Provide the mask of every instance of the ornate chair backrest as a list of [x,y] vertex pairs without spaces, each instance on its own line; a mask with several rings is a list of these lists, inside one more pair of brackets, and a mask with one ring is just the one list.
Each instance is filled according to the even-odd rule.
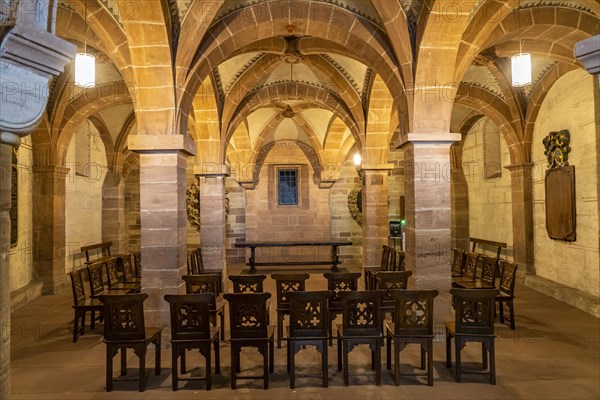
[[96,296],[104,291],[104,285],[103,281],[102,272],[104,262],[100,261],[101,262],[94,262],[90,263],[87,267],[89,280],[90,284],[90,296]]
[[234,293],[263,293],[263,283],[266,278],[266,275],[230,275],[229,278],[232,282],[233,290]]
[[288,292],[288,296],[290,311],[290,337],[328,337],[329,319],[327,303],[333,294],[331,291],[313,291],[309,292],[301,291],[295,292]]
[[106,266],[107,278],[108,286],[110,287],[116,285],[120,283],[118,275],[117,262],[117,256],[112,256],[104,261]]
[[133,279],[135,277],[134,268],[132,262],[132,253],[127,253],[127,254],[120,256],[117,260],[117,261],[119,265],[120,263],[123,276],[125,281]]
[[490,286],[495,286],[496,274],[498,260],[494,257],[481,256],[483,261],[482,270],[481,283]]
[[72,285],[72,290],[74,302],[74,305],[78,305],[83,302],[84,302],[86,298],[83,279],[82,275],[81,270],[74,270],[69,273]]
[[494,334],[494,312],[495,298],[500,292],[496,289],[462,289],[454,288],[449,291],[454,296],[455,312],[455,326],[457,334],[471,334],[490,335]]
[[137,251],[139,252],[132,252],[133,256],[135,275],[137,276],[141,276],[142,271],[141,258],[141,252]]
[[275,281],[277,297],[277,309],[289,309],[289,304],[288,293],[294,292],[305,291],[305,285],[306,281],[311,276],[307,273],[298,274],[282,273],[271,274],[271,278]]
[[436,290],[394,290],[390,293],[395,300],[395,317],[394,334],[400,336],[410,336],[433,335],[433,312],[434,298],[440,293]]
[[145,328],[143,306],[143,302],[149,296],[145,293],[141,294],[111,295],[102,295],[98,297],[104,303],[104,335],[105,341],[143,341],[145,338]]
[[412,274],[412,271],[382,271],[376,273],[375,276],[377,283],[376,289],[385,291],[386,295],[384,300],[386,301],[390,300],[393,301],[394,299],[391,294],[391,291],[398,289],[408,289],[408,280]]
[[385,291],[375,290],[368,291],[353,291],[341,293],[343,309],[343,332],[345,336],[374,336],[381,335],[382,323],[381,303],[385,295]]
[[455,276],[462,276],[464,272],[465,262],[464,251],[456,248],[452,248],[451,272]]
[[358,280],[362,274],[359,272],[353,273],[345,272],[327,272],[322,275],[328,280],[328,290],[332,292],[333,294],[329,302],[329,307],[342,307],[342,300],[340,296],[340,293],[348,291],[357,291]]
[[212,293],[201,293],[203,294],[165,295],[164,298],[169,304],[170,308],[171,328],[171,341],[184,340],[193,340],[210,339],[210,314],[209,309],[214,297]]
[[499,290],[503,293],[514,297],[514,291],[516,279],[516,271],[518,266],[514,263],[504,260],[499,260],[499,264],[501,267],[501,271]]
[[476,278],[478,261],[481,254],[465,251],[465,260],[464,277],[470,279],[475,280]]
[[266,302],[271,296],[271,293],[225,293],[224,298],[229,302],[230,328],[230,335],[232,339],[241,339],[266,338],[268,334],[268,320]]
[[201,248],[197,248],[192,250],[188,250],[187,257],[187,266],[188,274],[192,275],[193,274],[200,274],[204,272],[204,269],[202,259]]
[[401,251],[397,250],[399,251],[395,251],[395,262],[393,265],[393,270],[396,271],[405,271],[405,251]]
[[185,283],[186,294],[194,294],[209,293],[213,295],[210,306],[213,310],[216,305],[216,299],[219,295],[218,285],[219,277],[217,274],[203,274],[199,275],[187,275],[181,276]]
[[392,249],[388,246],[383,244],[382,249],[382,256],[380,265],[380,269],[383,270],[388,270],[388,268],[390,261],[390,254]]

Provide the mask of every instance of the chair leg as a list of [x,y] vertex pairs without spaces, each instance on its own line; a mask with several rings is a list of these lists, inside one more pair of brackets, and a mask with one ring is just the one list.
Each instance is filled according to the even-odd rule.
[[270,339],[268,345],[269,343],[269,372],[272,373],[274,372],[274,348],[275,346],[274,339]]
[[225,321],[224,312],[223,310],[220,314],[220,322],[221,330],[220,334],[221,336],[221,340],[224,341],[225,339]]
[[269,360],[270,356],[269,351],[269,347],[270,347],[268,343],[262,344],[263,348],[263,388],[264,390],[268,390],[269,386]]
[[287,344],[287,354],[288,358],[287,363],[288,367],[289,379],[290,389],[294,389],[295,387],[295,353],[296,352],[292,350],[292,346],[294,346],[294,350],[295,350],[295,342],[290,340],[289,340]]
[[337,343],[338,365],[338,371],[342,371],[343,367],[342,362],[342,340],[338,337]]
[[450,368],[452,365],[451,343],[452,339],[452,335],[446,329],[446,367]]
[[323,341],[322,346],[323,350],[322,351],[322,363],[323,383],[323,387],[326,388],[328,387],[328,347],[326,341]]
[[342,342],[342,348],[343,364],[342,362],[343,372],[344,386],[348,386],[349,384],[349,375],[348,354],[348,350],[349,348],[348,343],[345,339]]
[[139,392],[143,392],[145,388],[145,358],[147,349],[144,345],[144,348],[137,349],[139,350],[138,356],[139,358],[139,389],[138,387]]
[[282,335],[283,331],[283,314],[281,311],[277,311],[277,348],[281,348]]
[[237,388],[236,381],[237,377],[236,373],[237,371],[238,359],[237,361],[238,356],[237,351],[238,353],[238,347],[234,344],[232,344],[231,349],[231,389],[234,390]]
[[425,355],[426,355],[424,343],[422,343],[420,344],[421,352],[421,368],[422,370],[426,369]]
[[91,313],[91,320],[90,327],[91,329],[95,329],[95,324],[96,314],[95,310],[92,310]]
[[73,342],[75,343],[78,341],[79,327],[78,328],[80,316],[78,311],[76,308],[74,317],[73,336]]
[[460,382],[461,380],[461,345],[459,337],[455,337],[455,359],[456,357],[455,366],[455,378],[456,382]]
[[206,354],[205,358],[206,380],[206,390],[209,391],[211,390],[212,380],[211,381],[212,376],[211,369],[211,346],[209,342],[205,347]]
[[503,314],[504,303],[503,301],[499,301],[499,318],[501,323],[504,323],[504,312]]
[[106,351],[106,391],[110,393],[113,389],[112,374],[113,376],[113,363],[112,348],[108,345],[107,344]]
[[400,386],[400,347],[401,347],[398,342],[398,337],[394,342],[394,382],[396,386]]
[[386,349],[386,366],[387,370],[391,370],[391,343],[392,339],[390,334],[389,331],[386,337],[387,344]]
[[482,343],[482,369],[485,370],[488,368],[488,357],[487,348],[485,340],[483,340]]
[[514,304],[513,299],[511,299],[507,302],[509,309],[510,324],[511,330],[515,330],[515,321],[514,308]]
[[495,338],[491,338],[488,343],[488,347],[490,362],[490,384],[495,385],[496,383],[495,359],[494,339]]
[[427,339],[427,364],[428,384],[429,386],[433,386],[433,339]]
[[187,373],[186,362],[186,350],[185,348],[181,348],[180,351],[181,363],[181,367],[180,367],[182,375]]
[[215,374],[220,374],[220,345],[218,340],[215,340],[213,346],[214,346],[215,358]]
[[155,375],[160,375],[161,371],[161,340],[160,333],[157,339],[154,344],[155,344]]
[[376,348],[374,352],[375,358],[376,382],[376,386],[381,386],[381,349],[382,341],[378,339],[377,341]]
[[177,391],[178,387],[178,376],[177,363],[177,359],[179,355],[179,350],[175,344],[172,344],[172,389],[173,391]]

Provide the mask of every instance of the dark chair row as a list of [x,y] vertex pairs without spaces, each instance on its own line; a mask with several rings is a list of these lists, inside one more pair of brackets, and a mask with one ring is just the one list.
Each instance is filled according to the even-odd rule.
[[[504,260],[485,256],[478,253],[453,248],[452,253],[451,264],[452,286],[459,288],[490,289],[499,288],[499,293],[495,300],[498,305],[500,318],[500,322],[504,323],[504,306],[508,306],[510,329],[515,330],[514,298],[517,264]],[[478,279],[477,273],[480,260],[482,265],[480,278]],[[496,278],[499,274],[500,280],[499,285],[496,284]]]
[[382,255],[380,265],[376,267],[367,267],[363,268],[364,272],[364,282],[366,290],[374,290],[376,281],[374,275],[380,271],[405,271],[405,252],[397,250],[387,245],[382,245]]

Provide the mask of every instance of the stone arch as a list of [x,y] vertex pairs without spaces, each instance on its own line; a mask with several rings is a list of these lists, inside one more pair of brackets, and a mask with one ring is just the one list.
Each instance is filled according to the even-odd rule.
[[372,83],[371,94],[369,98],[367,128],[367,133],[365,137],[362,153],[363,163],[368,165],[387,164],[388,157],[389,145],[392,134],[390,130],[391,119],[393,115],[393,99],[386,86],[379,75],[376,75]]
[[197,152],[196,156],[199,163],[223,163],[225,160],[226,153],[220,133],[220,123],[219,112],[216,100],[212,79],[208,76],[203,83],[199,91],[194,98],[193,108],[194,118],[196,122],[196,146]]

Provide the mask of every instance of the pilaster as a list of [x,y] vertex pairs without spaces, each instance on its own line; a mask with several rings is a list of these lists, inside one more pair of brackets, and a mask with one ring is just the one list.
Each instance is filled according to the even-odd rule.
[[8,250],[10,247],[10,219],[9,214],[11,199],[11,177],[10,170],[12,151],[12,147],[0,143],[0,228],[0,335],[0,398],[4,399],[8,399],[10,391],[10,299],[9,260],[10,258]]
[[106,177],[103,185],[102,202],[102,233],[103,241],[113,241],[112,249],[115,254],[122,254],[128,252],[127,233],[127,225],[125,209],[125,182],[117,172],[109,172]]

